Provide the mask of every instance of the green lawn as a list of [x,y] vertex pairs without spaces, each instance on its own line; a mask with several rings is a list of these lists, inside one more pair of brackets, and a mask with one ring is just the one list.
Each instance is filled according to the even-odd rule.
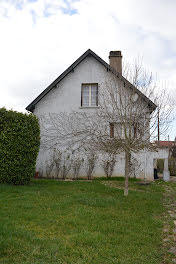
[[160,264],[162,256],[162,229],[163,225],[162,218],[163,209],[162,200],[163,187],[162,184],[152,184],[149,186],[140,186],[134,181],[131,182],[132,189],[129,193],[129,197],[123,197],[123,190],[114,188],[122,185],[121,181],[113,180],[114,186],[103,185],[104,180],[95,180],[91,182],[75,181],[71,182],[67,182],[51,180],[33,180],[30,186],[18,186],[0,185],[0,263],[17,264],[21,263],[28,264],[53,264],[57,263],[68,264],[134,264]]

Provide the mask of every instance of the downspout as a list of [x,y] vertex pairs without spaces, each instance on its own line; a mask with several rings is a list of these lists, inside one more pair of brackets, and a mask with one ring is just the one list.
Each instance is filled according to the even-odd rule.
[[144,167],[145,165],[144,172],[144,180],[146,180],[146,148],[145,151],[145,156],[144,154],[145,160],[145,164]]

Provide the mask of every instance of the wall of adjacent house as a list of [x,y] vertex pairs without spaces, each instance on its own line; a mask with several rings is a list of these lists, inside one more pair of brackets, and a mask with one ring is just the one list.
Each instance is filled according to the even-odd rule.
[[[42,99],[38,102],[33,113],[40,118],[43,115],[50,113],[68,112],[77,111],[95,111],[95,107],[88,107],[90,108],[81,107],[81,83],[98,83],[100,90],[104,81],[115,77],[112,73],[107,71],[107,69],[96,60],[92,57],[88,57],[83,61],[71,72],[54,88]],[[138,156],[134,155],[134,158],[141,164],[136,164],[136,173],[138,168],[137,177],[144,178],[144,177],[148,178],[153,179],[153,157],[155,155],[147,152],[141,152]],[[49,149],[45,150],[41,148],[37,160],[36,170],[40,171],[41,175],[45,177],[47,176],[46,169],[47,163],[48,165],[52,158],[52,151]],[[116,165],[113,176],[123,176],[125,166],[124,161],[124,157],[123,153],[118,156]],[[100,154],[99,161],[97,161],[94,175],[98,177],[99,176],[104,176],[104,172],[101,165],[101,160],[102,158]],[[53,167],[51,177],[56,177],[56,168]],[[84,167],[79,175],[86,176],[85,172]]]
[[169,152],[168,148],[158,148],[154,151],[150,151],[146,149],[143,150],[138,153],[134,153],[132,156],[135,158],[134,162],[136,165],[136,161],[137,159],[138,163],[136,166],[137,179],[138,178],[150,180],[153,180],[154,178],[154,161],[157,159],[168,159],[169,153]]

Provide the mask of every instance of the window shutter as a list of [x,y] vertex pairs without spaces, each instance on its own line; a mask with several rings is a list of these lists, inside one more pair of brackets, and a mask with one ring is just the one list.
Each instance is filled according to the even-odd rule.
[[113,138],[114,138],[114,124],[112,123],[110,123],[110,137]]
[[98,86],[97,84],[96,95],[96,106],[98,106]]
[[81,86],[81,106],[83,106],[83,86]]

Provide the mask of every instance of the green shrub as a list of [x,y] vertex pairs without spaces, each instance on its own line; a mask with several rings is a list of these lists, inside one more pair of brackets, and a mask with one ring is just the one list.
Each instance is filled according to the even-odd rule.
[[159,173],[163,173],[164,167],[164,159],[157,159],[157,168]]
[[28,184],[30,182],[30,178],[34,175],[35,169],[36,160],[39,148],[40,140],[40,133],[38,119],[32,114],[25,114],[16,112],[11,110],[9,111],[4,108],[0,108],[0,182],[3,183],[24,184]]
[[172,157],[170,157],[169,160],[169,167],[170,175],[172,176],[176,176],[176,158]]

